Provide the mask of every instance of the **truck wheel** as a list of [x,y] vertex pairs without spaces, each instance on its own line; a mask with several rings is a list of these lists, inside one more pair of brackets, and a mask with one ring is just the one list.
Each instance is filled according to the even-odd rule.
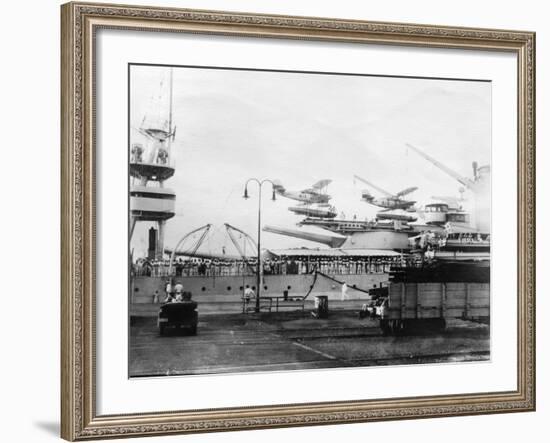
[[192,335],[197,335],[197,325],[195,325],[191,328],[190,333]]
[[159,328],[159,332],[160,336],[163,336],[165,331],[165,329],[164,325],[160,325]]
[[410,322],[407,320],[397,320],[396,323],[396,330],[395,335],[400,336],[408,335],[410,331],[411,325],[410,327]]
[[406,336],[406,335],[410,335],[413,330],[414,332],[414,323],[410,321],[412,320],[406,319],[405,320],[401,320],[399,323],[399,335]]
[[390,331],[389,325],[388,324],[388,320],[380,320],[380,328],[382,332],[383,335],[385,336],[389,335]]
[[444,331],[446,328],[446,320],[443,318],[439,318],[437,324],[438,331]]
[[441,318],[434,318],[430,319],[419,320],[419,332],[424,333],[432,334],[441,332],[445,329],[446,325],[445,319]]

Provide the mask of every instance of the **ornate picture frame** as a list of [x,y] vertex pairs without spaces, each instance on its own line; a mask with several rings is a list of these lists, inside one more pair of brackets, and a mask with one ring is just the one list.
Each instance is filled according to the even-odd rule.
[[[61,254],[62,284],[61,311],[61,380],[62,438],[72,441],[103,438],[174,434],[330,424],[529,411],[535,410],[535,34],[531,32],[465,28],[428,25],[369,22],[336,19],[261,15],[257,14],[144,7],[73,2],[61,7],[62,29],[62,98]],[[96,34],[99,29],[197,34],[343,43],[374,44],[415,48],[464,49],[511,53],[517,57],[517,209],[517,389],[504,391],[359,400],[349,400],[175,411],[169,410],[144,413],[129,411],[114,415],[98,415],[96,383],[96,209],[96,108]]]

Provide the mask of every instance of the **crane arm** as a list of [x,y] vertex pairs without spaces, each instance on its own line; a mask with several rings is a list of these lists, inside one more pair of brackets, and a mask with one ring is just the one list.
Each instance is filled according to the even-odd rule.
[[226,223],[225,222],[225,226],[230,239],[240,255],[252,272],[256,272],[255,271],[254,267],[248,263],[248,259],[246,255],[240,246],[239,243],[233,234],[233,230],[240,233],[245,236],[248,240],[252,242],[255,246],[256,244],[245,232]]
[[231,240],[238,252],[241,257],[245,260],[247,258],[244,252],[240,246],[237,240],[234,236],[230,229],[227,229],[227,232]]
[[256,250],[257,248],[257,244],[254,239],[251,238],[250,235],[240,229],[233,226],[227,223],[224,223],[225,226],[228,231],[233,230],[245,236],[251,243],[254,247]]
[[393,197],[393,195],[387,191],[371,183],[365,179],[357,175],[353,175],[355,179],[360,181],[376,190],[385,195],[388,197]]
[[456,172],[422,151],[418,148],[406,142],[406,146],[410,148],[424,158],[449,175],[460,183],[468,189],[472,189],[475,184],[473,181],[466,177],[462,176]]
[[194,248],[194,253],[196,251],[204,239],[207,233],[212,225],[211,224],[207,224],[191,231],[183,236],[178,242],[172,252],[170,257],[169,268],[170,276],[171,274],[174,260],[177,250],[184,241],[192,235],[197,232],[204,230],[204,231],[197,243]]
[[207,233],[209,232],[210,228],[211,225],[207,225],[206,229],[202,232],[201,236],[195,244],[191,250],[190,248],[189,255],[193,257],[203,242],[206,237]]

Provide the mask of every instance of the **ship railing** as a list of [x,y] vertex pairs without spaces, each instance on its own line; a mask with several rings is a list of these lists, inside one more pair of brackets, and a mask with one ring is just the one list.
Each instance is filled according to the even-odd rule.
[[[388,273],[392,267],[410,265],[410,262],[399,264],[392,262],[384,262],[380,261],[367,264],[360,263],[356,264],[337,264],[293,266],[277,266],[263,270],[263,276],[278,275],[307,275],[317,270],[323,273],[331,275],[352,275],[381,274]],[[257,275],[249,267],[215,266],[204,267],[196,266],[182,267],[174,266],[171,271],[169,265],[161,264],[163,265],[135,266],[131,273],[136,276],[163,277],[218,277],[239,276],[243,277]]]

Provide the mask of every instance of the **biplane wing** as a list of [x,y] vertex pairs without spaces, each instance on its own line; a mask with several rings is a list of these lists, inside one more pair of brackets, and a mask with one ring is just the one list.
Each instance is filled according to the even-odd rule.
[[323,189],[327,187],[332,181],[333,180],[327,179],[323,179],[315,183],[309,188],[302,190],[301,192],[309,194],[314,195],[322,194]]
[[415,191],[419,188],[417,187],[409,187],[397,193],[395,196],[399,198],[400,197],[402,197]]
[[320,180],[312,185],[312,189],[320,190],[328,186],[332,181],[331,179],[324,179]]

